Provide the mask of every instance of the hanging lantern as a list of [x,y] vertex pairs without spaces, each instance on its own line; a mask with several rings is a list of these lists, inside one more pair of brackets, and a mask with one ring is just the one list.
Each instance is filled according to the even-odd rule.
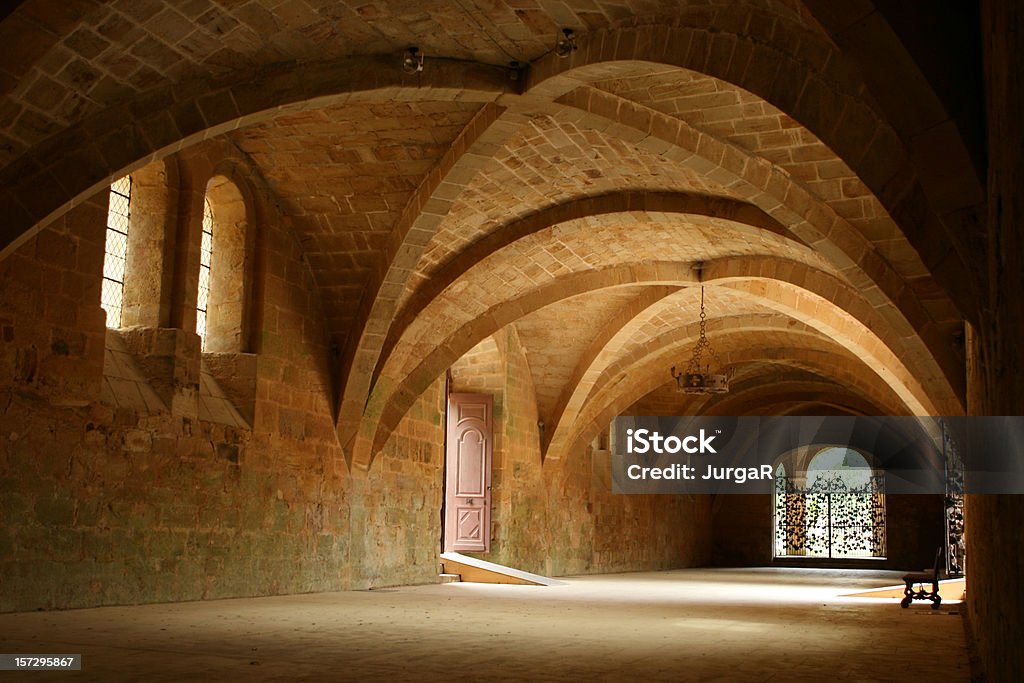
[[702,285],[701,296],[699,338],[694,348],[693,353],[684,373],[677,373],[674,365],[671,370],[672,377],[676,380],[678,392],[690,394],[727,393],[729,389],[729,380],[726,374],[712,370],[711,362],[702,366],[703,355],[707,353],[710,360],[714,361],[717,371],[721,364],[706,335],[706,314],[704,298],[704,289]]

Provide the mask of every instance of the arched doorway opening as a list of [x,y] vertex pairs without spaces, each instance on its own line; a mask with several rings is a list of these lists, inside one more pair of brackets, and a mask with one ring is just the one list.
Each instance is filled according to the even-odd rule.
[[886,555],[886,529],[884,475],[873,468],[863,453],[846,447],[818,446],[787,454],[776,463],[776,483],[774,505],[774,556],[837,559],[867,558],[884,559]]

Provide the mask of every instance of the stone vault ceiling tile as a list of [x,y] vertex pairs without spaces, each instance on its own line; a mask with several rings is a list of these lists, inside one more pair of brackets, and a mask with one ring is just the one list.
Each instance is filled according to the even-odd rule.
[[699,192],[711,195],[730,196],[729,191],[695,172],[658,156],[638,150],[622,140],[544,116],[533,119],[486,164],[457,199],[427,249],[407,287],[406,296],[457,252],[501,227],[536,211],[576,198],[627,190],[648,190],[654,192]]
[[293,218],[293,225],[321,291],[330,333],[342,339],[353,323],[352,316],[370,272],[383,267],[383,246],[409,198],[480,106],[457,102],[390,102],[373,104],[348,104],[282,116],[272,121],[232,133],[229,138],[253,160],[280,201],[284,212]]
[[[552,49],[558,31],[564,26],[590,32],[628,21],[637,13],[651,17],[678,12],[681,3],[670,0],[597,0],[581,2],[534,0],[348,0],[233,0],[178,2],[135,0],[45,2],[27,0],[0,25],[0,40],[14,48],[7,59],[0,60],[0,90],[7,98],[2,116],[0,163],[15,158],[21,151],[72,123],[111,104],[163,86],[195,78],[219,77],[288,61],[334,60],[350,56],[399,54],[410,45],[418,45],[426,55],[498,65],[535,60]],[[799,2],[759,0],[749,3],[802,20]],[[683,6],[700,12],[709,3],[692,0]]]
[[592,293],[567,299],[535,311],[515,323],[532,372],[541,417],[549,417],[584,352],[599,332],[621,307],[637,296],[640,288],[630,287]]
[[[826,145],[803,125],[756,95],[719,79],[684,69],[678,69],[630,78],[609,79],[592,84],[596,87],[685,121],[693,127],[773,163],[870,240],[877,252],[905,278],[910,281],[923,299],[927,296],[929,275],[916,251],[912,249],[880,202],[848,166]],[[959,315],[941,311],[937,305],[932,310],[939,323],[958,323]]]

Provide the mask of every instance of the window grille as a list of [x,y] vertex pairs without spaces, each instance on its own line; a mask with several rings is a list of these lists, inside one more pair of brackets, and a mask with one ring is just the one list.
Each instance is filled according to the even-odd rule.
[[101,297],[101,305],[107,314],[107,328],[119,328],[121,324],[126,262],[127,258],[132,180],[130,176],[124,176],[113,183],[110,188]]
[[[884,558],[886,554],[886,525],[884,475],[873,472],[864,458],[855,452],[839,448],[829,448],[820,452],[812,461],[803,477],[787,477],[781,466],[776,472],[774,553],[776,557],[793,556],[835,558]],[[823,456],[834,458],[845,454],[842,464],[834,463],[821,469],[814,468],[814,462]]]
[[196,330],[202,341],[202,347],[205,352],[207,335],[207,313],[210,291],[210,279],[213,244],[213,231],[214,217],[212,208],[208,199],[205,198],[202,228],[201,255],[199,277],[199,283],[197,301],[197,315]]

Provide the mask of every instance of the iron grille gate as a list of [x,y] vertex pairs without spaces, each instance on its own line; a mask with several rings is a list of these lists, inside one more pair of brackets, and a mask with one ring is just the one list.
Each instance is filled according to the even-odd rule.
[[947,576],[962,576],[965,571],[965,553],[966,549],[964,515],[964,466],[954,439],[943,420],[939,420],[942,427],[944,460],[946,468],[945,518],[946,537],[945,548],[946,572]]
[[884,475],[872,475],[863,483],[849,483],[842,472],[824,472],[809,486],[804,486],[788,477],[776,476],[775,517],[775,555],[838,558],[885,556],[885,537]]

